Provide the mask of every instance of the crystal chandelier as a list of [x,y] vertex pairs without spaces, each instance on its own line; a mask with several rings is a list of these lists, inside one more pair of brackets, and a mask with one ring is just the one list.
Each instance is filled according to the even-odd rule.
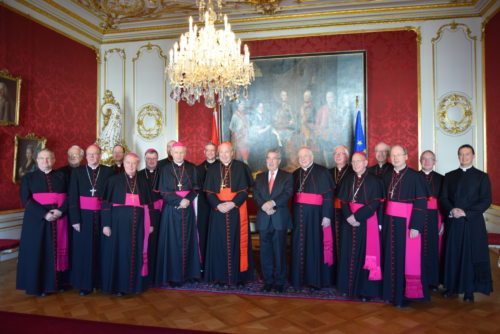
[[[244,54],[241,54],[241,39],[236,40],[226,16],[224,14],[224,29],[216,30],[214,23],[218,17],[214,9],[212,0],[206,2],[202,0],[199,4],[200,12],[204,11],[204,27],[199,28],[193,24],[193,18],[189,17],[189,31],[181,35],[179,42],[175,43],[169,54],[169,62],[165,71],[168,75],[172,89],[170,96],[177,102],[182,99],[187,102],[190,106],[199,101],[203,95],[206,107],[213,108],[218,104],[223,104],[226,98],[233,100],[238,98],[241,93],[246,98],[248,94],[248,87],[254,79],[254,72],[253,65],[250,61],[250,55],[247,45],[244,46]],[[220,11],[222,1],[218,0],[218,6]]]

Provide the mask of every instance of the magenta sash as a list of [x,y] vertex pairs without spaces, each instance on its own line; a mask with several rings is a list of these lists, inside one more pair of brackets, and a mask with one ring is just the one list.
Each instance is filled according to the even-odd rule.
[[[433,210],[437,210],[438,216],[438,231],[440,231],[442,227],[443,222],[441,213],[438,208],[438,203],[437,198],[433,197],[429,197],[427,203],[427,208]],[[443,234],[439,235],[438,244],[438,250],[439,258],[441,258],[442,242],[442,238]]]
[[98,197],[94,197],[80,196],[80,209],[97,211],[101,210],[101,201]]
[[183,198],[184,198],[190,193],[189,189],[188,191],[177,191],[175,192],[176,194],[177,195]]
[[319,194],[309,193],[307,193],[300,192],[295,194],[295,203],[305,204],[318,205],[322,205],[323,203],[323,195]]
[[331,225],[323,228],[323,247],[324,263],[328,265],[328,266],[332,266],[334,264],[333,251],[333,240],[332,229]]
[[148,205],[141,205],[140,202],[139,196],[135,194],[126,193],[125,204],[121,204],[113,203],[113,206],[127,206],[142,207],[144,210],[144,234],[143,243],[142,258],[143,262],[141,270],[141,276],[148,276],[148,245],[150,230],[151,222]]
[[423,293],[421,277],[421,235],[413,239],[410,238],[410,221],[413,205],[414,204],[408,203],[396,202],[392,201],[388,201],[384,212],[388,215],[407,219],[406,220],[406,226],[407,230],[406,235],[405,264],[405,277],[406,283],[405,292],[405,296],[409,298],[423,298]]
[[[369,270],[369,278],[367,279],[374,281],[382,279],[382,275],[380,261],[380,244],[379,235],[378,220],[375,212],[372,216],[367,219],[366,236],[365,263],[364,264],[363,269]],[[349,202],[349,206],[352,213],[354,213],[364,206],[363,204],[353,202]]]
[[[65,271],[69,269],[68,248],[68,224],[67,215],[59,218],[56,222],[57,239],[56,252],[56,271]],[[67,194],[63,193],[33,193],[33,199],[40,204],[45,205],[54,205],[61,206],[66,199]]]
[[[323,228],[323,247],[324,263],[330,266],[334,264],[333,255],[333,239],[332,230],[331,226]],[[319,194],[299,192],[295,194],[295,200],[294,198],[295,203],[315,205],[323,205],[323,195]]]
[[157,200],[153,203],[154,207],[154,209],[161,211],[163,206],[163,199],[159,199]]

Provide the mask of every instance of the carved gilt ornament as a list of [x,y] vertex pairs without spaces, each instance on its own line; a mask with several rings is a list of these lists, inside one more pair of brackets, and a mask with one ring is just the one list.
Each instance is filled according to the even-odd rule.
[[463,133],[471,127],[473,118],[472,106],[469,100],[466,96],[454,93],[446,95],[442,98],[438,106],[437,113],[437,118],[441,129],[445,132],[449,134],[455,135]]
[[163,122],[162,113],[159,107],[152,104],[144,105],[138,114],[137,121],[137,127],[139,135],[143,138],[147,140],[151,140],[157,137],[161,134],[163,126]]

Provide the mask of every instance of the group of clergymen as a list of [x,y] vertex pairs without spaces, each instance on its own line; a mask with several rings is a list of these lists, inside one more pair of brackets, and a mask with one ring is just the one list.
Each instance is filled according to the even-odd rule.
[[[424,151],[420,158],[422,170],[418,172],[407,166],[408,152],[403,146],[380,143],[375,146],[376,165],[368,168],[367,154],[358,151],[350,158],[347,146],[338,146],[334,153],[335,167],[330,170],[315,163],[312,150],[304,146],[298,151],[299,168],[291,174],[280,169],[280,150],[264,151],[267,170],[253,180],[248,165],[233,158],[232,143],[206,144],[204,152],[207,160],[197,166],[185,160],[186,146],[172,140],[167,146],[168,158],[158,161],[158,152],[152,148],[145,152],[145,169],[137,171],[140,157],[133,153],[124,154],[124,147],[117,145],[113,150],[114,165],[110,167],[100,164],[100,147],[91,144],[86,150],[86,165],[79,165],[85,152],[75,145],[68,152],[69,166],[53,171],[55,159],[52,151],[45,149],[37,154],[38,169],[22,177],[21,198],[25,208],[18,263],[17,288],[36,295],[58,292],[70,286],[80,290],[82,296],[97,290],[116,295],[139,293],[151,286],[178,286],[203,280],[216,286],[242,286],[255,279],[247,201],[251,188],[257,208],[256,227],[259,231],[260,260],[264,292],[281,292],[334,287],[341,296],[366,300],[379,299],[403,307],[411,300],[429,300],[431,290],[443,286],[445,297],[464,293],[464,301],[474,301],[474,292],[489,294],[493,289],[483,213],[491,204],[491,187],[488,175],[473,167],[474,150],[469,144],[458,148],[459,168],[443,176],[433,171],[436,159],[432,151]],[[287,256],[287,234],[291,229],[291,252]]]

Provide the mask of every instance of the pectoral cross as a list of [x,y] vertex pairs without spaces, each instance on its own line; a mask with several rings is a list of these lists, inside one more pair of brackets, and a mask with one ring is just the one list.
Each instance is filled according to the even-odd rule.
[[93,187],[91,190],[90,188],[91,196],[94,197],[94,195],[97,190]]
[[394,190],[394,189],[390,191],[389,192],[391,200],[393,198]]
[[221,192],[226,186],[224,183],[224,181],[221,185]]
[[180,192],[182,189],[182,184],[179,180],[179,184],[178,182],[177,186],[179,189]]
[[135,196],[136,195],[132,194],[131,193],[132,203],[135,204]]

